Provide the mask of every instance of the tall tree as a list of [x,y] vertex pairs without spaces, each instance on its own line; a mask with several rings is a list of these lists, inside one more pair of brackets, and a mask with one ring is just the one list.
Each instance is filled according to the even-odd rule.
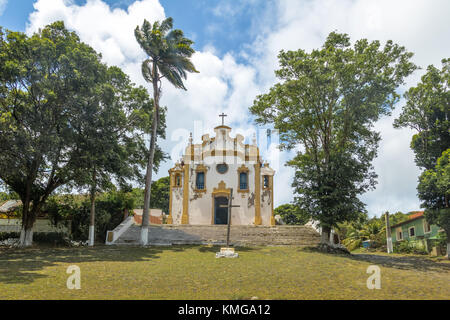
[[426,170],[419,176],[418,193],[419,197],[423,202],[421,206],[425,208],[425,216],[428,223],[438,225],[445,231],[447,239],[447,258],[450,259],[450,148],[443,152],[441,157],[437,161],[435,168]]
[[[89,246],[93,246],[95,238],[95,204],[97,192],[109,190],[113,185],[114,181],[124,186],[131,180],[139,180],[143,178],[139,171],[145,166],[145,160],[141,157],[145,152],[145,144],[142,133],[149,131],[147,118],[152,116],[148,113],[152,102],[145,88],[141,87],[137,88],[131,83],[128,77],[118,67],[109,67],[105,75],[106,81],[99,86],[97,94],[87,101],[87,111],[80,116],[86,125],[81,129],[80,141],[86,150],[85,162],[83,166],[87,169],[77,176],[74,183],[80,187],[89,186],[90,200],[91,204],[90,209]],[[165,109],[162,109],[159,134],[165,130]],[[155,157],[155,167],[157,168],[164,156],[158,148]]]
[[137,26],[135,30],[135,36],[137,41],[148,57],[142,64],[142,73],[145,80],[153,84],[153,108],[152,129],[150,139],[150,148],[148,154],[148,162],[146,174],[143,219],[141,230],[141,244],[146,245],[148,241],[148,231],[150,200],[153,166],[156,142],[156,132],[160,118],[161,81],[164,78],[177,88],[186,90],[183,81],[187,76],[187,72],[198,72],[191,61],[190,58],[195,51],[191,46],[194,42],[184,37],[183,31],[177,29],[171,30],[173,27],[173,19],[170,17],[161,22],[157,21],[152,24],[145,19],[142,27]]
[[305,225],[310,219],[310,217],[308,213],[302,210],[296,205],[288,203],[289,204],[284,204],[279,206],[274,210],[274,214],[276,215],[280,215],[280,218],[281,216],[283,222],[288,225]]
[[419,167],[427,170],[432,169],[436,166],[437,160],[450,145],[450,95],[449,91],[450,73],[450,59],[441,60],[443,65],[441,70],[431,65],[427,68],[427,72],[422,76],[421,80],[416,86],[409,89],[404,95],[406,102],[399,117],[394,122],[394,127],[397,128],[407,127],[417,132],[412,136],[411,147],[415,154],[415,162]]
[[[0,178],[13,190],[18,193],[23,203],[21,245],[28,246],[32,244],[32,229],[37,215],[52,192],[65,185],[77,181],[96,168],[97,158],[106,157],[110,166],[121,165],[116,162],[118,155],[126,153],[128,149],[114,149],[102,154],[101,148],[115,141],[116,135],[102,137],[106,142],[99,142],[99,137],[91,141],[103,129],[105,124],[116,123],[124,117],[114,103],[125,104],[115,98],[115,90],[120,87],[120,71],[116,68],[109,68],[101,62],[101,57],[89,46],[81,42],[76,34],[67,30],[62,22],[55,22],[29,37],[19,32],[0,32]],[[141,144],[135,138],[132,143],[125,145]],[[99,152],[92,152],[97,147]],[[140,109],[135,112],[141,113]]]
[[9,31],[0,34],[0,109],[0,178],[12,189],[20,195],[23,205],[21,244],[27,246],[32,244],[32,228],[40,208],[54,190],[72,180],[80,173],[80,164],[83,160],[83,150],[78,141],[79,134],[78,129],[81,125],[78,115],[84,112],[82,102],[93,96],[93,90],[98,82],[102,81],[102,67],[100,57],[92,48],[81,42],[76,34],[65,29],[63,22],[55,22],[29,37],[22,33]]
[[405,94],[406,103],[399,118],[394,123],[394,127],[408,127],[416,131],[411,142],[411,147],[415,154],[415,161],[418,166],[426,170],[419,176],[418,193],[419,199],[423,201],[421,205],[425,210],[425,217],[430,224],[436,224],[444,229],[447,235],[447,257],[450,252],[450,210],[449,206],[450,196],[450,166],[449,162],[450,152],[450,94],[449,90],[450,80],[450,59],[442,59],[442,70],[431,65],[427,68],[427,72],[416,86],[409,89]]
[[256,117],[257,123],[272,124],[280,131],[281,148],[299,147],[297,154],[288,164],[296,169],[293,185],[296,194],[295,201],[300,208],[311,214],[312,218],[319,221],[322,228],[322,242],[329,242],[329,230],[340,222],[353,219],[361,212],[365,212],[365,205],[358,199],[359,195],[373,188],[376,183],[376,176],[371,163],[377,153],[377,149],[380,138],[379,133],[373,130],[373,124],[383,115],[388,115],[399,97],[395,89],[403,83],[403,79],[417,68],[409,59],[413,56],[402,47],[389,41],[381,48],[379,41],[369,42],[365,39],[357,41],[352,49],[348,35],[331,32],[322,48],[308,53],[303,50],[280,52],[279,57],[280,69],[275,72],[281,82],[274,85],[268,93],[258,96],[250,110]]

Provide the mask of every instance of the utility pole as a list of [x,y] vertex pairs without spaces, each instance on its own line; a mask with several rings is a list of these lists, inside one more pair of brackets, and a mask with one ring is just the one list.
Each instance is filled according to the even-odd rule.
[[393,247],[391,234],[389,217],[389,213],[388,210],[385,214],[386,225],[386,229],[387,247],[387,253],[392,253],[393,251]]

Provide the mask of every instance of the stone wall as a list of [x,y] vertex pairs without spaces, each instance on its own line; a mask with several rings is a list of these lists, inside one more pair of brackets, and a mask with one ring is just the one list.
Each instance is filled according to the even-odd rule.
[[[70,226],[71,221],[67,221],[67,227],[64,222],[57,225],[59,226],[54,226],[49,219],[37,219],[33,228],[35,233],[54,233],[52,232],[69,234],[71,229]],[[0,219],[0,232],[21,232],[21,219]]]

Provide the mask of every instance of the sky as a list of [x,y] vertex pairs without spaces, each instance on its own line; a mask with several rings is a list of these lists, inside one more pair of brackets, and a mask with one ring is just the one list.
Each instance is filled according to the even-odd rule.
[[[186,83],[187,91],[178,90],[164,82],[161,104],[168,107],[166,139],[159,144],[172,158],[158,170],[157,178],[167,176],[167,172],[180,157],[189,137],[189,133],[193,131],[194,143],[199,143],[203,133],[213,134],[213,128],[220,123],[219,113],[225,112],[228,116],[225,121],[233,130],[232,134],[240,133],[244,135],[247,143],[251,141],[253,133],[257,133],[262,155],[275,170],[275,206],[290,202],[293,198],[292,189],[293,169],[284,165],[296,152],[276,152],[276,135],[272,135],[270,146],[265,139],[266,128],[256,126],[253,117],[248,110],[257,95],[264,93],[277,81],[274,72],[278,66],[277,56],[280,50],[310,50],[321,47],[331,30],[349,34],[352,42],[362,38],[384,42],[390,39],[414,53],[413,62],[422,68],[406,79],[406,83],[397,90],[401,93],[417,83],[428,65],[441,66],[441,59],[450,57],[450,0],[377,0],[279,0],[140,0],[0,0],[0,26],[10,30],[21,31],[31,34],[47,24],[57,20],[63,20],[67,28],[77,32],[81,39],[102,54],[104,63],[121,67],[136,84],[151,88],[141,77],[140,64],[146,57],[135,40],[133,30],[146,19],[153,22],[170,16],[174,18],[174,27],[183,30],[186,36],[194,41],[195,55],[191,58],[200,73],[189,75]],[[361,196],[370,216],[379,215],[387,210],[391,212],[419,210],[420,206],[416,190],[417,180],[420,170],[414,165],[414,156],[409,147],[413,132],[408,129],[394,129],[392,125],[405,102],[401,99],[391,115],[384,117],[377,122],[374,129],[380,132],[382,139],[374,165],[378,178],[376,189]]]

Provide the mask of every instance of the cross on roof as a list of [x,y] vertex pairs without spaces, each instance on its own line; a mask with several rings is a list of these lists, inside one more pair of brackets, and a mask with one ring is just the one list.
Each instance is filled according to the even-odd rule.
[[224,124],[224,117],[228,116],[222,112],[222,114],[218,116],[221,117],[222,117],[222,127]]

